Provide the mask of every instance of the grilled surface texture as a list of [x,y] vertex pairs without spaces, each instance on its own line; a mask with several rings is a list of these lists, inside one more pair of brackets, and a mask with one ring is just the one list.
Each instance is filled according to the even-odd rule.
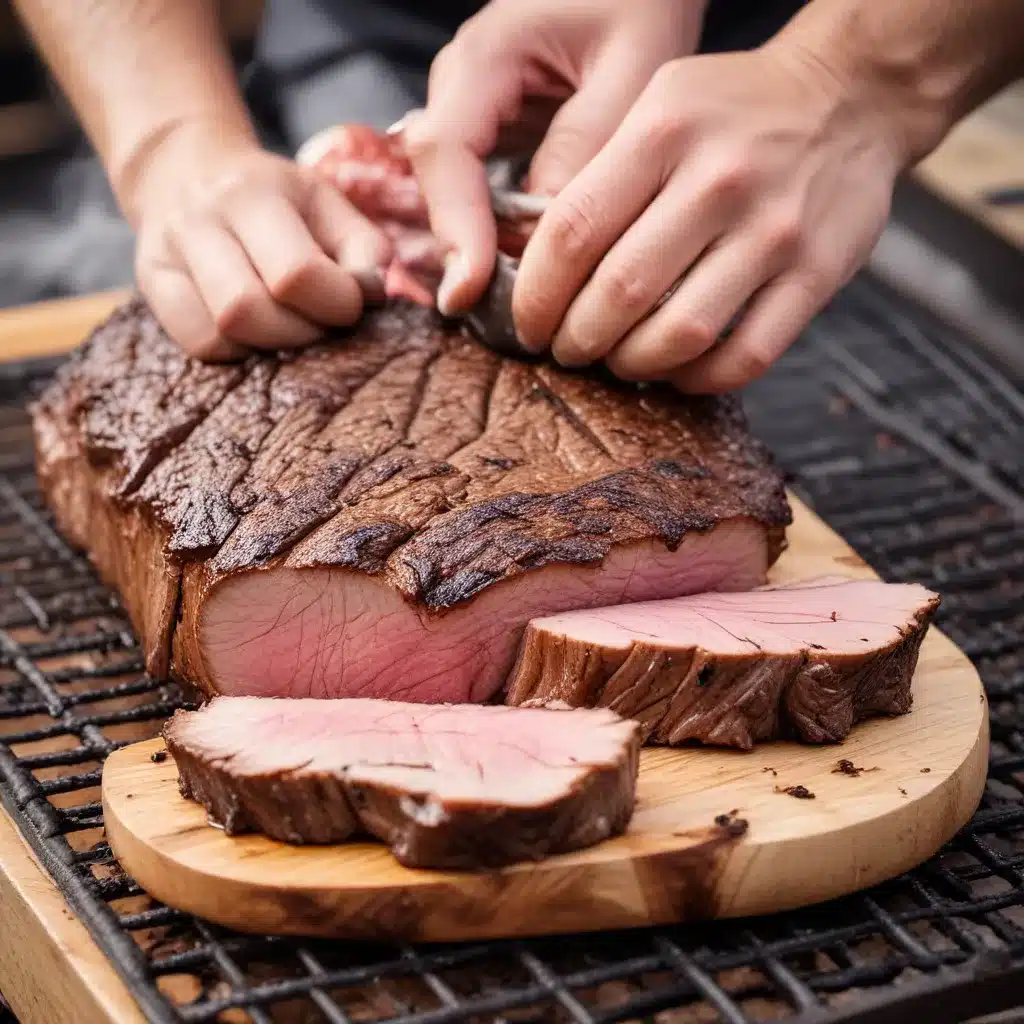
[[182,795],[204,805],[212,818],[230,834],[256,831],[288,843],[337,843],[359,833],[378,837],[390,846],[397,859],[406,866],[457,869],[490,868],[590,846],[625,830],[633,813],[639,751],[639,727],[605,709],[568,711],[518,709],[494,705],[427,705],[364,699],[331,700],[217,697],[198,711],[177,711],[163,731],[176,763]]
[[207,694],[391,697],[444,702],[487,699],[500,688],[513,664],[522,627],[533,616],[712,589],[746,589],[759,584],[780,552],[790,515],[780,476],[766,450],[750,436],[734,399],[684,399],[665,389],[636,387],[499,358],[428,310],[397,302],[367,315],[355,330],[298,352],[256,355],[240,365],[205,365],[189,359],[167,338],[143,303],[135,299],[116,312],[65,364],[33,410],[40,480],[63,533],[89,552],[104,578],[117,588],[142,640],[151,672],[193,681]]
[[758,742],[786,736],[814,743],[842,741],[855,723],[873,715],[907,713],[912,705],[911,682],[923,638],[939,604],[938,596],[920,585],[831,577],[740,593],[699,594],[665,601],[566,613],[529,623],[506,700],[513,705],[540,706],[553,701],[572,706],[606,707],[640,722],[645,740],[672,745],[692,741],[748,749]]

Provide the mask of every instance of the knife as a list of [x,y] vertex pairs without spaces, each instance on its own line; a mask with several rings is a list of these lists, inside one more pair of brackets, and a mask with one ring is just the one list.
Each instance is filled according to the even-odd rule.
[[[534,362],[540,357],[521,344],[514,325],[511,306],[513,289],[519,261],[499,251],[496,257],[494,271],[488,286],[478,301],[461,316],[467,327],[480,342],[497,354]],[[514,222],[540,218],[551,200],[547,197],[532,195],[491,184],[491,206],[497,218]]]

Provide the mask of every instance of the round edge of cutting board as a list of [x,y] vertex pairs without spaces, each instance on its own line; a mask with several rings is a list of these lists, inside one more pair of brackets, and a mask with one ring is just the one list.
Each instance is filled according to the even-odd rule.
[[[122,866],[151,894],[171,906],[243,932],[450,941],[625,928],[697,919],[770,913],[835,898],[893,877],[929,858],[969,820],[981,799],[988,762],[988,710],[979,678],[967,658],[934,628],[926,637],[914,683],[915,705],[910,715],[864,723],[842,745],[822,747],[771,743],[748,753],[706,748],[648,748],[643,754],[636,816],[628,834],[583,851],[485,874],[420,871],[401,868],[382,844],[361,842],[329,847],[293,847],[258,836],[229,837],[207,823],[202,807],[179,796],[173,758],[154,763],[151,755],[164,746],[159,738],[125,747],[107,757],[102,784],[107,837]],[[715,816],[731,811],[750,822],[745,837],[714,824]],[[834,771],[840,757],[870,770],[854,777]],[[796,799],[779,790],[801,784],[815,793],[815,799]]]

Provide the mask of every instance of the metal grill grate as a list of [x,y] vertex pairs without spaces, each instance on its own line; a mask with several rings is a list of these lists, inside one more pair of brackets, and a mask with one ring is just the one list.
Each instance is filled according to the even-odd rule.
[[769,919],[538,941],[423,948],[287,940],[233,935],[155,903],[121,872],[104,842],[98,788],[103,757],[119,745],[154,735],[179,698],[175,688],[146,678],[129,626],[113,598],[49,526],[34,481],[24,395],[40,368],[9,368],[0,386],[0,795],[64,893],[116,965],[153,1022],[187,1022],[542,1021],[600,1022],[650,1020],[665,1024],[768,1021],[900,1021],[912,1013],[950,1022],[1008,1006],[1024,992],[1024,493],[1024,396],[976,357],[869,281],[857,281],[820,319],[768,380],[752,389],[747,404],[758,430],[794,473],[794,486],[888,578],[920,580],[944,593],[940,623],[980,666],[990,697],[993,731],[991,774],[984,801],[972,824],[936,858],[916,871],[868,893]]

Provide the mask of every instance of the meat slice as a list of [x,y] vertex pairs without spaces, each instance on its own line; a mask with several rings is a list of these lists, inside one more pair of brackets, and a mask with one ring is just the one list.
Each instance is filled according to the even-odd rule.
[[135,299],[116,312],[62,368],[33,410],[40,482],[63,533],[89,552],[104,578],[117,588],[144,646],[149,671],[195,683],[208,695],[383,697],[430,702],[485,701],[501,689],[514,663],[522,630],[530,619],[571,609],[662,598],[703,590],[743,590],[760,584],[781,550],[790,515],[780,475],[765,448],[750,436],[736,400],[684,398],[664,387],[646,388],[497,357],[429,309],[396,302],[367,315],[355,329],[297,352],[252,355],[244,364],[215,366],[190,361],[163,333],[144,304]]
[[498,705],[424,705],[366,699],[326,701],[220,697],[195,712],[177,711],[163,731],[178,768],[181,793],[206,807],[213,821],[232,834],[255,831],[289,843],[336,843],[363,832],[382,839],[405,866],[455,869],[492,867],[586,847],[625,830],[633,813],[639,746],[639,727],[605,709],[568,711],[516,709]]
[[855,723],[869,716],[903,714],[911,708],[911,681],[921,644],[940,599],[921,585],[826,577],[790,585],[760,588],[748,593],[699,594],[671,600],[564,613],[530,622],[507,692],[509,705],[539,706],[556,701],[574,707],[606,707],[641,724],[645,740],[670,745],[693,742],[750,749],[757,742],[785,736],[816,743],[841,741]]

